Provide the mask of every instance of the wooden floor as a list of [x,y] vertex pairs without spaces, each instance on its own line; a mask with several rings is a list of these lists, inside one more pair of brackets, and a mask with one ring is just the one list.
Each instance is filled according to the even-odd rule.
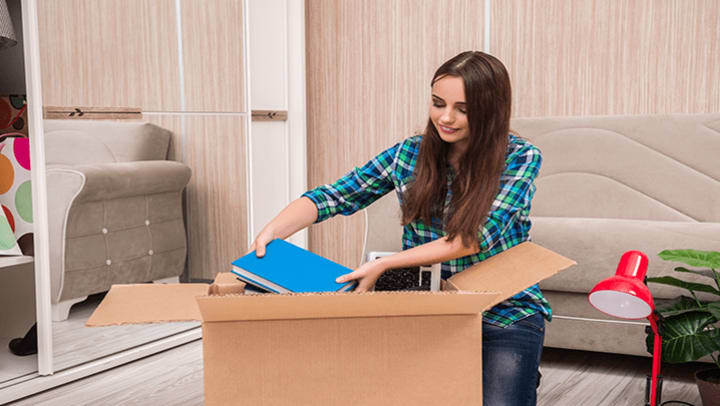
[[85,324],[95,309],[104,298],[104,294],[96,294],[89,297],[84,301],[73,306],[67,320],[60,322],[53,322],[53,362],[55,372],[87,362],[169,336],[196,328],[200,326],[200,322],[177,322],[86,328]]
[[22,357],[12,354],[8,346],[9,342],[13,339],[10,337],[0,337],[0,387],[2,387],[3,383],[31,373],[37,372],[37,355],[23,356]]
[[[17,406],[116,405],[203,405],[202,350],[199,340],[75,382],[11,403]],[[611,406],[634,405],[643,405],[645,380],[651,361],[647,358],[555,349],[545,349],[541,368],[543,377],[539,392],[538,404],[550,406],[605,405]],[[698,406],[702,405],[692,376],[693,371],[708,364],[664,365],[665,381],[662,400],[682,400]]]

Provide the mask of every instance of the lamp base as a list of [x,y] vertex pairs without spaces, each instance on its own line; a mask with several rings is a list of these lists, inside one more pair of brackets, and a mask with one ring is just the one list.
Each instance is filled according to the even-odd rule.
[[662,384],[663,380],[662,376],[657,376],[657,389],[655,405],[651,405],[651,397],[652,379],[652,375],[647,375],[646,378],[645,402],[645,406],[660,406],[661,402]]

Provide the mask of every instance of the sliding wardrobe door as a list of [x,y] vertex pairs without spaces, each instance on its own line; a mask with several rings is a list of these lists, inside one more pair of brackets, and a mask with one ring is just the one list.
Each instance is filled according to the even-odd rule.
[[[183,75],[181,37],[181,12],[175,0],[132,0],[119,2],[111,0],[38,0],[40,54],[45,112],[45,138],[62,137],[75,130],[89,139],[87,143],[73,142],[73,148],[80,152],[97,142],[106,143],[110,148],[121,140],[111,138],[99,141],[106,126],[141,126],[143,122],[150,122],[172,133],[166,157],[153,157],[159,160],[173,160],[185,163],[184,156]],[[102,367],[198,338],[200,334],[198,322],[88,328],[83,325],[103,298],[110,284],[161,281],[169,284],[187,280],[183,263],[186,250],[173,245],[147,248],[146,244],[161,244],[159,235],[172,224],[159,219],[148,224],[151,214],[147,196],[162,196],[157,188],[138,196],[126,195],[113,199],[101,197],[95,200],[66,203],[67,209],[58,209],[60,193],[50,200],[51,246],[65,248],[50,257],[51,289],[49,300],[52,308],[52,372],[64,376],[96,372]],[[62,159],[63,138],[52,138],[59,141],[45,143],[49,171]],[[179,190],[170,203],[182,223],[184,200]],[[124,164],[122,156],[113,152],[113,159],[95,163],[101,165]],[[141,252],[117,249],[123,244],[145,249]],[[86,222],[73,221],[82,212]],[[95,225],[93,213],[100,213],[99,223]],[[82,170],[72,162],[67,170]],[[176,276],[174,281],[154,275]],[[111,116],[97,113],[108,110],[115,112]],[[58,113],[63,111],[79,111],[84,114]],[[97,255],[103,255],[101,265],[97,260]],[[127,239],[135,239],[137,244],[130,244]],[[142,210],[145,217],[136,218]],[[119,131],[115,137],[125,137]]]
[[[249,191],[250,201],[249,242],[253,240],[262,229],[269,222],[290,202],[300,197],[306,187],[305,52],[304,8],[302,1],[288,0],[249,1],[249,55],[250,97],[252,121],[249,142]],[[287,239],[300,247],[307,247],[307,231],[303,230]]]

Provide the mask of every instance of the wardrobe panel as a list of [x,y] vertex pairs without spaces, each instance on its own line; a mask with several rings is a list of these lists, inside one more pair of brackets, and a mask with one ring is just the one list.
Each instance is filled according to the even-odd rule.
[[232,0],[182,0],[180,3],[182,19],[182,40],[185,98],[186,111],[229,112],[245,112],[243,53],[244,55],[243,16],[242,1]]
[[50,106],[134,107],[147,111],[178,111],[181,106],[175,0],[38,0],[40,50],[43,90],[43,105]]
[[193,115],[186,117],[185,163],[193,169],[193,175],[187,190],[188,266],[190,278],[212,280],[218,272],[229,272],[232,261],[246,253],[249,245],[248,240],[246,152],[245,117],[234,115]]

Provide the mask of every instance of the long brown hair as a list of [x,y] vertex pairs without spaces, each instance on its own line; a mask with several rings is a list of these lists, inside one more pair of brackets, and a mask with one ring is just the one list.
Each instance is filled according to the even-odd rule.
[[404,194],[402,205],[402,224],[406,225],[417,218],[429,226],[433,217],[443,218],[444,228],[450,242],[459,234],[465,247],[479,247],[478,230],[483,226],[499,188],[499,179],[505,167],[511,109],[511,88],[509,76],[503,64],[496,58],[486,53],[469,51],[457,55],[438,68],[433,77],[431,85],[444,76],[455,76],[463,78],[467,110],[469,146],[459,161],[459,171],[451,185],[452,199],[444,218],[443,211],[447,190],[447,178],[448,156],[451,144],[441,139],[430,118],[421,141],[414,173],[414,179]]

